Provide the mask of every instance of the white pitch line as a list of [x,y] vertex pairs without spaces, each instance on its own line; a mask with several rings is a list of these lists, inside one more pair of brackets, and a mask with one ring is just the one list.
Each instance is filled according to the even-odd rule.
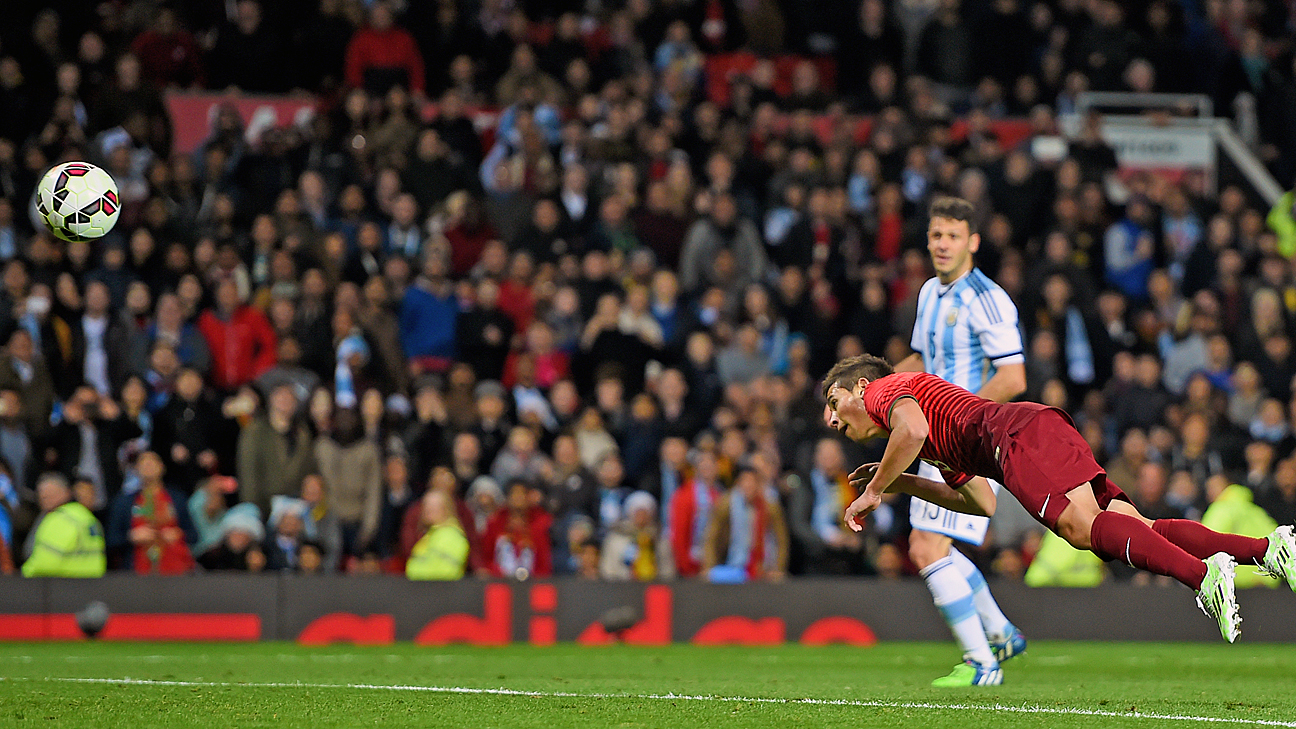
[[[733,697],[707,695],[582,693],[559,691],[529,691],[501,688],[479,688],[438,686],[272,682],[216,682],[171,680],[49,677],[45,681],[57,682],[146,686],[328,689],[347,689],[549,698],[616,699],[688,701],[858,707],[863,708],[920,709],[1087,716],[1296,728],[1296,721],[1267,720],[1150,713],[1134,711],[1126,712],[1064,707],[1017,706],[997,704],[973,704],[836,699]],[[34,680],[24,678],[8,680]]]

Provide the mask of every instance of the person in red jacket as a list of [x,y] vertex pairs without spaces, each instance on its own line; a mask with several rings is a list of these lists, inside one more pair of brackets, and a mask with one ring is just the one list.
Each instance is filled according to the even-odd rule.
[[695,577],[701,572],[705,546],[705,536],[710,521],[711,509],[721,494],[718,477],[719,471],[716,456],[712,451],[698,451],[695,461],[695,475],[682,487],[676,490],[671,499],[669,515],[669,532],[677,574],[681,577]]
[[205,78],[200,49],[192,34],[180,27],[174,9],[164,6],[158,9],[152,27],[136,37],[131,46],[131,52],[139,58],[142,76],[160,88],[171,86],[189,87],[203,85]]
[[369,26],[356,32],[348,43],[345,60],[345,81],[350,88],[364,88],[371,93],[384,93],[395,83],[406,87],[418,98],[425,94],[425,72],[424,63],[412,35],[407,31],[394,25],[392,10],[385,2],[379,1],[372,4],[369,15]]
[[162,480],[164,469],[161,457],[153,451],[145,451],[136,460],[136,471],[141,481],[141,486],[131,505],[129,540],[133,547],[133,566],[136,573],[173,575],[189,573],[195,566],[179,517],[181,513],[173,496]]
[[549,532],[553,518],[540,506],[532,502],[530,487],[525,480],[515,479],[507,487],[506,504],[488,522],[482,541],[485,548],[491,574],[501,577],[516,577],[521,580],[528,576],[544,577],[553,574]]
[[249,383],[274,366],[277,359],[277,340],[269,321],[261,311],[243,302],[234,279],[224,279],[218,283],[216,293],[216,307],[203,312],[198,321],[198,328],[207,342],[211,355],[211,383],[218,388],[229,392]]

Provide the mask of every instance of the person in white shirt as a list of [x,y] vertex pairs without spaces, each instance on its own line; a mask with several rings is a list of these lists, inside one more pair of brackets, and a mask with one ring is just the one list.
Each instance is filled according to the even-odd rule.
[[[1006,403],[1026,390],[1025,362],[1016,306],[1005,292],[974,265],[973,256],[981,241],[973,227],[974,205],[957,197],[936,197],[931,204],[927,246],[937,275],[925,283],[919,294],[917,316],[910,346],[915,352],[896,366],[896,371],[925,371],[939,376],[982,397]],[[937,605],[964,652],[964,661],[951,674],[932,683],[938,686],[967,686],[978,676],[990,678],[981,685],[1002,683],[1002,673],[997,664],[1026,650],[1026,639],[1003,615],[976,566],[953,545],[953,539],[978,546],[984,541],[990,519],[954,512],[916,498],[911,501],[910,557],[920,570]],[[934,466],[920,462],[919,475],[939,482],[942,478]]]

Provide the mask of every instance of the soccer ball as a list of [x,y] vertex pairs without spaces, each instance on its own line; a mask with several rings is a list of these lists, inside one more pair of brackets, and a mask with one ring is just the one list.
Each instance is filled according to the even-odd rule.
[[38,187],[36,204],[38,212],[52,233],[64,241],[84,241],[102,237],[112,229],[119,216],[120,206],[118,189],[111,175],[104,170],[87,162],[75,161],[57,165],[47,172]]

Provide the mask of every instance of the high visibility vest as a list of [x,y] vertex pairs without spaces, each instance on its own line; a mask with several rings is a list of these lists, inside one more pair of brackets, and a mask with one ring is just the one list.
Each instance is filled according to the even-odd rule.
[[452,520],[451,522],[433,527],[418,541],[412,550],[406,568],[407,579],[415,580],[457,580],[463,577],[465,564],[469,551],[469,543],[462,529]]
[[54,509],[41,520],[36,532],[32,554],[22,567],[23,575],[29,577],[101,577],[106,571],[105,543],[102,525],[86,507],[74,501]]

